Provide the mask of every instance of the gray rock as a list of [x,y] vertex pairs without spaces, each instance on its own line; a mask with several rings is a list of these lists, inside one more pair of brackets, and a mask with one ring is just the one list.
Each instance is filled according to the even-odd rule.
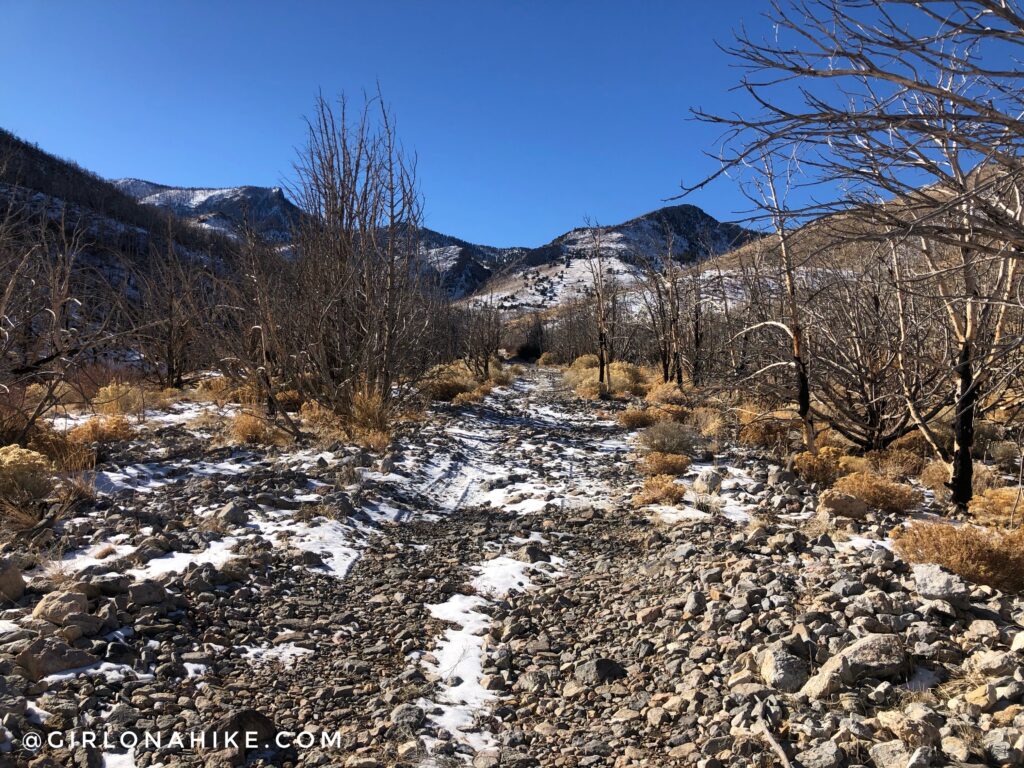
[[9,602],[16,602],[23,596],[25,589],[25,582],[21,570],[10,558],[0,560],[0,605]]
[[795,756],[797,760],[803,768],[839,768],[845,764],[846,756],[834,741],[829,740],[810,748],[802,751]]
[[399,705],[393,709],[390,715],[391,722],[396,726],[405,726],[415,730],[421,726],[425,718],[425,713],[423,709],[418,706],[406,703]]
[[970,597],[970,589],[962,578],[934,564],[913,564],[913,574],[917,592],[923,597],[934,600],[943,600],[954,604],[963,602]]
[[610,659],[601,658],[594,660],[588,661],[576,667],[574,671],[574,676],[577,681],[585,685],[594,686],[614,681],[626,677],[626,672],[622,665]]
[[700,472],[693,484],[693,488],[696,493],[703,494],[716,494],[721,490],[723,479],[722,475],[717,471],[713,469],[705,469]]
[[844,685],[851,685],[866,677],[884,679],[905,674],[909,668],[909,659],[902,641],[898,636],[890,634],[870,634],[856,641],[825,662],[817,673],[807,681],[800,692],[813,699],[824,698],[838,691]]
[[767,649],[762,656],[759,670],[762,680],[769,686],[785,692],[794,692],[799,690],[806,682],[808,678],[807,664],[784,649],[780,647]]
[[76,591],[56,591],[45,595],[35,607],[32,614],[34,618],[42,619],[61,626],[69,615],[87,613],[88,609],[88,600],[84,593]]

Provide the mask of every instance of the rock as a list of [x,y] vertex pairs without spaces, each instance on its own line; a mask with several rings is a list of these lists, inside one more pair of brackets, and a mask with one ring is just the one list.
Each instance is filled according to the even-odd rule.
[[579,683],[590,686],[594,686],[614,681],[626,677],[626,672],[622,665],[610,659],[602,658],[585,662],[574,669],[574,677]]
[[217,521],[228,526],[237,526],[244,525],[249,522],[250,516],[243,503],[236,500],[232,500],[220,508],[216,514]]
[[819,494],[817,510],[819,515],[858,520],[865,518],[868,512],[868,505],[861,500],[851,495],[843,493],[834,489],[828,489]]
[[270,718],[255,709],[246,709],[232,712],[217,719],[206,732],[207,744],[222,745],[233,733],[241,758],[245,757],[247,751],[245,745],[254,743],[263,748],[273,747],[278,729]]
[[531,543],[524,546],[516,553],[516,559],[527,563],[550,562],[550,555],[536,545]]
[[73,648],[63,641],[55,638],[38,638],[16,656],[15,663],[26,671],[30,680],[37,681],[45,677],[72,669],[90,666],[99,662],[97,657],[85,651]]
[[418,729],[422,724],[425,718],[425,712],[421,707],[407,703],[401,704],[393,709],[390,715],[390,719],[393,725],[398,726],[406,726],[413,730]]
[[163,586],[151,580],[147,580],[133,585],[129,589],[128,593],[129,605],[129,609],[162,603],[166,596],[166,591]]
[[898,676],[907,672],[909,668],[909,660],[902,641],[898,636],[889,634],[870,634],[856,641],[825,662],[816,675],[809,679],[800,692],[813,699],[824,698],[838,691],[844,684],[851,685],[866,677],[882,679]]
[[33,617],[45,620],[61,626],[69,615],[88,613],[88,599],[84,593],[75,591],[59,591],[46,594],[35,607],[32,613]]
[[935,564],[914,564],[912,569],[917,593],[928,599],[935,600],[942,600],[955,604],[965,602],[970,597],[970,589],[963,579]]
[[543,690],[546,686],[548,682],[548,675],[541,671],[528,671],[521,675],[517,681],[515,686],[518,690],[522,690],[528,692],[538,692]]
[[1021,733],[1017,729],[1007,728],[995,728],[983,735],[982,741],[985,750],[994,762],[1001,766],[1019,766],[1022,762],[1021,750],[1017,746],[1021,741]]
[[799,690],[806,682],[808,678],[807,664],[781,647],[769,649],[763,653],[759,669],[760,676],[766,685],[785,692],[794,692]]
[[722,475],[718,471],[709,468],[701,471],[698,476],[694,481],[693,486],[694,491],[699,494],[716,494],[721,490],[723,479]]
[[835,742],[829,740],[798,753],[795,758],[803,768],[839,768],[845,763],[845,755]]
[[23,596],[25,589],[25,583],[22,571],[15,563],[9,559],[0,559],[0,604],[17,602]]
[[1019,665],[1016,658],[1012,653],[994,650],[983,650],[975,653],[968,658],[965,665],[968,670],[987,676],[1005,676],[1013,674]]
[[869,750],[869,755],[876,768],[906,768],[911,756],[901,741],[895,740],[873,745]]
[[663,612],[661,606],[650,606],[639,611],[636,618],[638,624],[645,625],[652,624],[662,617]]

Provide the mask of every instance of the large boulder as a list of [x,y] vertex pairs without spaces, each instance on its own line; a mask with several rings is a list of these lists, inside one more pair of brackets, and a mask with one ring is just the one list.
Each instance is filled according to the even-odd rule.
[[926,599],[941,600],[951,603],[962,603],[970,597],[970,588],[962,578],[946,570],[937,564],[913,564],[913,575],[917,593]]
[[699,474],[693,484],[694,491],[699,494],[717,494],[721,489],[723,481],[722,475],[717,471],[713,469],[704,469]]
[[759,667],[760,676],[766,685],[784,692],[794,692],[800,689],[808,679],[808,671],[806,663],[781,647],[774,647],[767,650],[762,654]]
[[574,678],[583,685],[594,686],[614,681],[626,677],[626,670],[618,662],[604,658],[584,662],[574,669]]
[[817,673],[806,682],[799,692],[813,699],[825,698],[840,690],[845,685],[851,685],[867,677],[882,679],[901,676],[909,671],[910,662],[902,640],[894,634],[870,634],[854,642],[824,663]]
[[63,641],[53,637],[39,638],[19,653],[14,662],[24,670],[31,681],[38,681],[48,676],[74,669],[90,666],[99,662],[98,658],[87,652],[73,648]]
[[88,613],[88,598],[83,592],[75,591],[55,591],[44,596],[35,607],[32,614],[34,618],[42,619],[58,625],[63,625],[70,615]]

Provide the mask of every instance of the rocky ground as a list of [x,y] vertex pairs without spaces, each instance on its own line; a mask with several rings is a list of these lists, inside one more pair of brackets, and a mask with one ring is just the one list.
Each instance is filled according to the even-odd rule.
[[[27,552],[8,552],[0,569],[0,766],[301,766],[787,766],[813,768],[1021,764],[1024,741],[1024,602],[926,566],[908,566],[885,547],[886,532],[901,521],[870,513],[856,521],[806,520],[818,508],[815,492],[763,458],[736,451],[700,458],[685,481],[695,488],[691,504],[634,510],[629,499],[638,486],[629,435],[595,405],[572,398],[553,373],[539,370],[469,408],[441,408],[381,459],[338,444],[327,449],[216,450],[183,411],[152,418],[140,439],[116,448],[99,469],[99,494],[46,545],[61,555],[39,565]],[[86,733],[108,734],[108,744],[70,743]],[[233,733],[255,733],[252,744],[222,743]],[[37,735],[53,744],[32,750]]]

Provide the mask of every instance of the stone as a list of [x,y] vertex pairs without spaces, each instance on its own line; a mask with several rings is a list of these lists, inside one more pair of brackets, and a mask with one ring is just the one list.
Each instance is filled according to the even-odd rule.
[[652,606],[639,610],[636,619],[638,624],[646,625],[655,623],[663,614],[662,608],[659,606]]
[[536,693],[543,690],[546,686],[548,682],[548,675],[542,671],[528,671],[521,675],[517,681],[515,687],[519,690]]
[[832,489],[828,489],[819,494],[817,509],[818,514],[833,517],[857,520],[865,519],[869,508],[865,502],[851,495]]
[[574,677],[579,683],[590,686],[594,686],[611,682],[626,677],[626,672],[622,665],[610,659],[601,658],[594,660],[588,661],[576,667],[574,671]]
[[133,585],[129,588],[128,595],[130,607],[142,607],[162,603],[166,596],[166,591],[163,586],[153,581],[148,580]]
[[405,726],[415,730],[421,726],[425,718],[425,713],[422,708],[413,704],[406,703],[399,705],[393,709],[390,715],[390,719],[393,725],[398,726]]
[[796,759],[803,768],[839,768],[845,763],[845,754],[834,741],[829,740],[808,749],[801,751],[796,755]]
[[30,680],[37,681],[51,675],[78,668],[90,666],[99,662],[97,657],[85,651],[73,648],[63,641],[53,637],[37,639],[16,656],[15,663],[25,670]]
[[723,479],[722,475],[718,471],[709,468],[701,471],[693,483],[693,490],[699,494],[716,494],[721,490]]
[[531,543],[524,546],[516,553],[516,559],[527,563],[550,562],[550,555],[536,545]]
[[232,500],[221,507],[216,514],[216,519],[221,523],[228,526],[239,526],[244,525],[249,522],[250,516],[244,505],[237,500]]
[[45,595],[33,609],[32,616],[55,624],[62,625],[68,616],[74,614],[88,613],[88,599],[84,593],[75,591],[56,591]]
[[911,756],[902,742],[897,740],[875,744],[869,750],[869,754],[874,765],[878,768],[906,768]]
[[870,634],[854,642],[826,661],[815,675],[809,679],[799,692],[813,699],[824,698],[840,690],[844,684],[850,685],[868,677],[882,679],[902,675],[909,670],[909,660],[902,641],[898,636],[890,634]]
[[960,577],[935,564],[920,564],[913,564],[912,570],[917,593],[923,597],[934,600],[943,600],[953,604],[962,603],[970,597],[970,590],[965,581]]
[[763,653],[759,668],[760,675],[765,684],[784,692],[794,692],[799,690],[806,682],[808,678],[807,664],[782,648],[770,648]]

